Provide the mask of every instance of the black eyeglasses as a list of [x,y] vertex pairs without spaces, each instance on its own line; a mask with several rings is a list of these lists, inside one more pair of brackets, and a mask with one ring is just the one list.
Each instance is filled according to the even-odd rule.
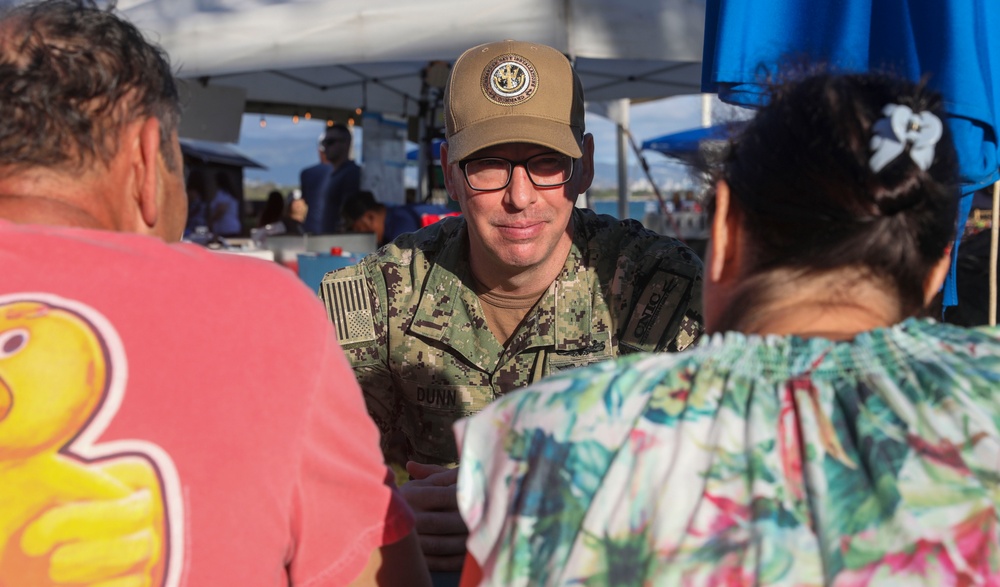
[[576,160],[560,153],[542,153],[524,160],[516,161],[498,157],[488,157],[462,160],[457,164],[463,170],[468,186],[475,191],[493,191],[506,188],[509,183],[514,166],[524,167],[532,184],[541,188],[555,187],[565,184],[572,178]]

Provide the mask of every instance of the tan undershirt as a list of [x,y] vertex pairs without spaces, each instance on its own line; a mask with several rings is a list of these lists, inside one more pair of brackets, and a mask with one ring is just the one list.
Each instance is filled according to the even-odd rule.
[[548,288],[547,286],[538,292],[525,294],[509,294],[496,290],[489,290],[479,281],[475,280],[476,291],[488,325],[494,336],[506,346],[514,332]]

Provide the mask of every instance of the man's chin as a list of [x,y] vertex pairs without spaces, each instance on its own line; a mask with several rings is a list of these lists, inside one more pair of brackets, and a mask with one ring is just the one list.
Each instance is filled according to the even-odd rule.
[[545,257],[536,251],[528,251],[519,254],[515,251],[506,251],[506,254],[500,258],[502,263],[511,269],[519,269],[524,270],[532,268],[541,264],[544,261]]

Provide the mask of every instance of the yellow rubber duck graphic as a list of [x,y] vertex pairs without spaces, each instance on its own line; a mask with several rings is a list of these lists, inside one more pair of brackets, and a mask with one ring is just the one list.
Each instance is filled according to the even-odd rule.
[[166,585],[165,554],[169,547],[161,478],[151,460],[131,454],[90,459],[72,451],[73,443],[92,422],[108,394],[111,366],[106,341],[92,324],[73,311],[40,301],[17,301],[0,304],[0,587],[40,587],[60,585],[97,585],[113,587]]

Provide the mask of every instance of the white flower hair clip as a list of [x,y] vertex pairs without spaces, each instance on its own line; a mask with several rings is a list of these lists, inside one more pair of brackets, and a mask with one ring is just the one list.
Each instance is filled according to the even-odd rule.
[[941,120],[934,114],[928,111],[915,113],[907,106],[889,103],[882,110],[884,118],[879,119],[873,126],[873,135],[869,146],[874,151],[868,163],[873,172],[877,173],[904,152],[907,144],[910,145],[909,156],[921,170],[926,171],[932,164],[935,152],[935,146],[942,136],[943,128]]

